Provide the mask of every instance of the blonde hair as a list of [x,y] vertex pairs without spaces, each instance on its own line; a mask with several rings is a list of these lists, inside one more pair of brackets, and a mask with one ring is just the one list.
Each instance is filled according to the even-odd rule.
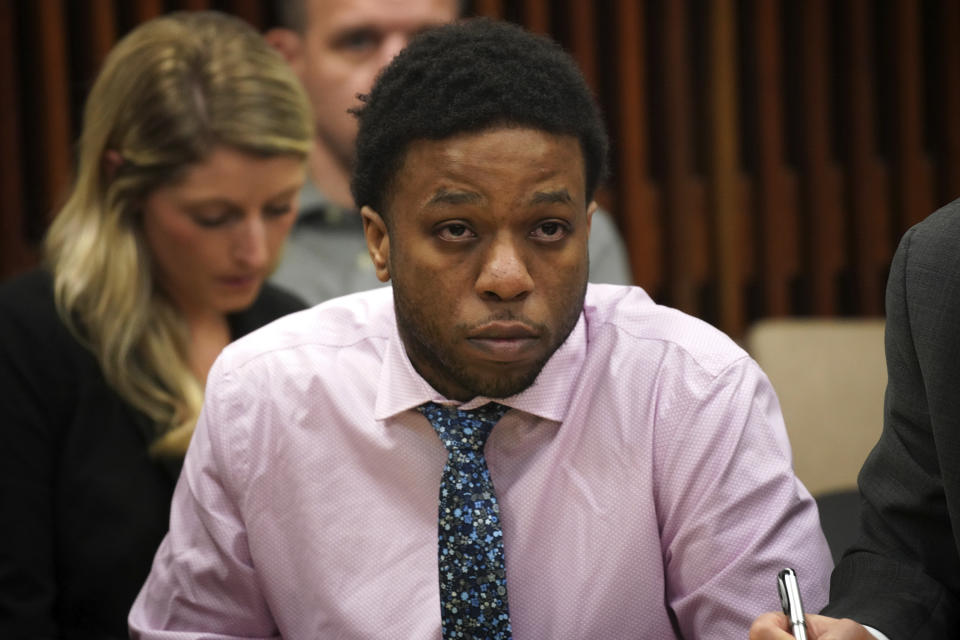
[[306,159],[313,138],[310,103],[287,63],[250,26],[236,18],[214,12],[184,12],[166,15],[142,24],[127,35],[109,53],[89,95],[85,108],[75,183],[48,232],[45,247],[48,264],[53,274],[56,308],[71,331],[96,355],[106,380],[124,400],[155,422],[158,438],[151,449],[157,454],[182,455],[189,443],[202,401],[202,384],[191,371],[187,355],[188,331],[183,317],[154,286],[150,256],[142,239],[140,211],[146,196],[161,185],[171,184],[220,145],[263,156],[286,154]]

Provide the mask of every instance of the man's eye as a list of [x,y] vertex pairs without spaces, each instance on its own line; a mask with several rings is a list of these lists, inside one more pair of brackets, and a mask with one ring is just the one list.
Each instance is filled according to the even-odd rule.
[[451,241],[455,241],[469,239],[476,237],[467,225],[460,223],[452,223],[441,227],[438,231],[438,237],[444,240]]
[[567,236],[569,231],[569,227],[563,223],[558,221],[547,221],[538,225],[533,232],[532,237],[543,240],[557,240]]
[[351,51],[363,51],[375,47],[377,43],[377,36],[374,32],[367,30],[357,30],[343,35],[338,42],[338,48]]

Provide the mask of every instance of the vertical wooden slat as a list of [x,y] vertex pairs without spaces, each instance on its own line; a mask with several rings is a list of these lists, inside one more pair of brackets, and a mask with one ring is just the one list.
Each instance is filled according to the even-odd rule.
[[742,335],[745,328],[744,282],[742,266],[747,252],[744,212],[741,207],[741,191],[738,148],[739,136],[737,99],[736,18],[733,0],[714,0],[710,3],[708,76],[710,113],[710,181],[714,219],[714,241],[718,267],[719,319],[720,328],[732,335]]
[[143,22],[160,15],[164,12],[163,0],[135,0],[135,13],[137,22]]
[[851,51],[847,60],[849,78],[846,99],[848,128],[846,142],[850,200],[853,223],[854,259],[857,288],[860,299],[860,311],[869,315],[883,315],[883,295],[884,265],[889,259],[889,248],[886,199],[883,191],[884,177],[879,165],[874,138],[875,129],[873,63],[872,48],[870,40],[871,8],[869,0],[850,0],[847,4],[849,32],[846,37]]
[[522,0],[524,25],[527,29],[533,32],[545,34],[550,34],[550,19],[549,4],[548,0]]
[[923,148],[923,110],[922,59],[920,51],[918,5],[914,0],[895,0],[895,16],[894,23],[896,50],[894,69],[896,80],[896,129],[895,162],[897,203],[905,226],[909,226],[923,219],[932,210],[931,185],[930,174]]
[[87,9],[90,16],[90,44],[92,48],[91,52],[94,66],[98,68],[117,39],[117,30],[114,4],[113,0],[90,0]]
[[[472,0],[472,13],[499,18],[520,16],[529,29],[563,36],[593,87],[603,89],[601,108],[615,117],[617,172],[610,188],[616,195],[616,214],[630,251],[635,281],[677,306],[698,314],[703,292],[717,294],[720,325],[735,334],[739,321],[731,313],[745,310],[745,284],[752,283],[751,260],[756,260],[764,314],[782,315],[801,310],[823,315],[849,311],[862,315],[876,313],[893,242],[908,225],[924,217],[936,206],[960,194],[960,3],[955,0],[848,0],[844,3],[816,0],[788,4],[780,0],[611,0],[599,3],[539,0]],[[6,208],[0,214],[0,277],[37,259],[32,242],[70,177],[71,109],[77,107],[76,92],[89,67],[99,62],[128,23],[118,24],[120,15],[136,24],[176,8],[222,8],[257,24],[271,9],[273,0],[128,0],[89,0],[76,7],[66,1],[0,2],[0,195]],[[718,18],[749,10],[754,54],[743,67],[756,82],[735,83],[737,48],[722,38],[736,38]],[[756,141],[751,208],[735,204],[751,200],[735,194],[738,141],[745,130],[747,142]],[[654,63],[665,71],[650,88],[645,65],[644,25],[652,11],[665,17],[650,29],[663,44]],[[702,79],[694,55],[700,20],[689,20],[692,9],[709,11],[705,34],[712,37]],[[650,96],[662,100],[662,144],[650,145]],[[797,79],[782,77],[793,61],[780,40],[800,42]],[[701,148],[708,154],[709,189],[705,191],[694,152]],[[737,124],[737,100],[749,100],[757,120]],[[850,275],[855,295],[851,300],[838,300],[840,277]],[[797,82],[797,109],[786,109],[783,88]],[[797,166],[788,165],[786,140],[798,140]],[[797,298],[796,282],[809,284],[810,305]],[[805,19],[783,22],[780,12],[791,6]],[[831,135],[833,108],[847,126]],[[701,116],[708,124],[709,139],[697,140]],[[832,60],[832,41],[850,55]],[[890,47],[889,65],[872,56]],[[936,77],[923,67],[925,60],[936,61]],[[596,33],[600,24],[610,24],[613,36]],[[612,38],[608,47],[597,48],[597,37]],[[925,136],[931,136],[938,155],[931,156]],[[708,225],[704,194],[708,193],[712,226]],[[754,96],[727,92],[756,87]],[[889,30],[875,34],[874,18]],[[599,51],[610,51],[615,60],[599,59]],[[66,64],[67,45],[78,61]],[[939,86],[928,92],[924,82],[931,78]],[[712,82],[704,92],[696,82]],[[932,37],[922,38],[924,24]]]
[[[264,10],[262,4],[257,0],[232,0],[232,7],[231,12],[243,19],[258,29],[264,28]],[[209,5],[210,0],[192,0],[199,4]]]
[[582,2],[573,2],[570,6],[571,44],[571,50],[579,65],[589,86],[595,91],[597,90],[596,54],[595,19],[595,7],[592,3]]
[[484,16],[496,19],[503,19],[504,15],[504,0],[474,0],[474,13],[479,16]]
[[836,313],[837,277],[843,262],[844,226],[837,199],[836,185],[830,146],[829,82],[830,66],[828,51],[829,34],[825,0],[808,0],[802,6],[803,66],[803,121],[804,126],[802,170],[804,174],[804,214],[807,220],[811,246],[809,265],[813,309],[817,314],[832,315]]
[[666,216],[669,221],[666,252],[668,256],[671,299],[671,304],[687,312],[696,314],[698,298],[697,262],[703,260],[702,248],[699,244],[701,220],[697,214],[696,188],[692,170],[692,113],[689,83],[692,68],[689,62],[687,7],[687,0],[675,0],[664,4],[664,49],[662,56],[664,68],[670,70],[664,74],[665,85],[663,91],[665,106],[664,114],[666,143],[664,151],[666,172],[663,184]]
[[960,56],[960,4],[955,0],[941,0],[939,7],[939,38],[942,48],[941,63],[942,74],[938,81],[943,91],[943,102],[939,111],[942,115],[936,125],[943,133],[943,156],[941,160],[941,193],[936,204],[941,204],[960,196],[960,116]]
[[71,172],[71,137],[69,84],[66,46],[68,35],[62,7],[59,2],[40,2],[31,5],[32,13],[31,17],[36,43],[36,72],[39,82],[38,110],[42,124],[39,133],[41,153],[44,215],[49,216],[69,184]]
[[799,265],[798,240],[800,236],[795,205],[786,186],[783,121],[781,44],[779,36],[780,20],[780,0],[767,0],[754,2],[752,19],[754,30],[757,115],[756,129],[757,141],[757,211],[760,224],[761,254],[761,270],[763,274],[764,314],[772,316],[785,316],[791,311],[790,282],[798,275]]
[[11,2],[0,2],[0,198],[4,204],[0,211],[0,279],[24,269],[36,258],[27,244],[24,217],[25,213],[19,152],[21,143],[19,98],[17,65],[19,57],[16,47],[16,5]]
[[661,227],[650,179],[647,154],[648,142],[645,113],[647,115],[646,91],[647,85],[642,44],[645,24],[644,15],[645,3],[638,0],[617,0],[616,11],[618,69],[617,80],[618,124],[619,138],[617,142],[620,194],[618,200],[619,218],[625,241],[629,249],[634,281],[649,291],[656,291],[663,285]]
[[[182,0],[182,9],[187,10],[206,10],[211,8],[210,1],[208,0]],[[239,15],[240,11],[237,11],[237,2],[234,0],[231,4],[231,13],[235,13]]]

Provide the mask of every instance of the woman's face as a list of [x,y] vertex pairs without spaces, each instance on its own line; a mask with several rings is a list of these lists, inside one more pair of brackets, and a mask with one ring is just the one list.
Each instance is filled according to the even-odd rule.
[[264,280],[272,271],[288,232],[296,217],[298,194],[304,180],[305,165],[302,159],[291,155],[261,157],[220,146],[203,161],[190,167],[182,179],[173,184],[158,188],[149,195],[144,205],[143,226],[145,241],[152,259],[155,280],[182,312],[189,316],[214,312],[227,313],[241,310],[253,303]]

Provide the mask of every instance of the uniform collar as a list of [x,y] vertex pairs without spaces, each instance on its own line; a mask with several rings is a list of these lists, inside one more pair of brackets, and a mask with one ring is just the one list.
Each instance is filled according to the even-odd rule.
[[333,228],[342,227],[362,227],[362,219],[355,209],[343,207],[335,203],[322,193],[312,180],[307,179],[299,194],[299,209],[297,221],[297,225],[314,225]]

